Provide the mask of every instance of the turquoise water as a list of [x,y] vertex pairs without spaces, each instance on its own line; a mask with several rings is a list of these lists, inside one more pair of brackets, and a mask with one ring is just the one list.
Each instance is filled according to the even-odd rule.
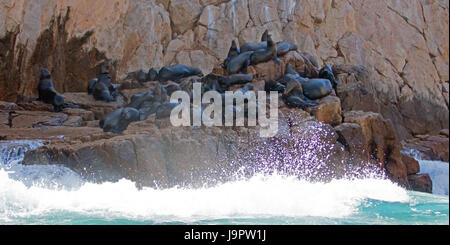
[[2,164],[0,172],[0,224],[93,224],[103,225],[192,224],[242,224],[246,225],[299,224],[317,225],[330,224],[354,225],[391,224],[430,224],[449,225],[449,201],[448,196],[407,191],[388,180],[374,178],[346,180],[334,180],[328,183],[312,183],[292,177],[273,174],[269,176],[260,175],[249,179],[242,179],[207,188],[193,189],[174,188],[161,190],[149,188],[137,189],[132,181],[124,180],[114,183],[93,184],[85,182],[70,170],[55,166],[22,166],[20,163],[23,152],[41,146],[42,142],[0,142],[0,160]]

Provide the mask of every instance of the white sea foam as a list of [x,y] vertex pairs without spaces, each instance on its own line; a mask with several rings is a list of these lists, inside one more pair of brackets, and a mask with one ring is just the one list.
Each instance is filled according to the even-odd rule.
[[408,192],[387,180],[368,179],[360,180],[335,180],[329,183],[313,183],[302,181],[292,177],[285,177],[277,175],[267,176],[256,176],[250,179],[226,183],[211,188],[197,189],[180,189],[176,188],[161,190],[149,188],[137,189],[132,181],[122,180],[116,183],[106,183],[100,184],[86,183],[75,190],[54,189],[35,186],[28,187],[24,183],[10,178],[5,170],[0,170],[0,220],[6,220],[16,217],[24,217],[44,214],[48,212],[74,212],[82,214],[90,214],[121,217],[141,220],[157,220],[161,218],[161,222],[173,221],[190,222],[207,219],[284,216],[289,217],[319,217],[340,218],[354,214],[359,206],[367,199],[379,200],[389,202],[409,202]]

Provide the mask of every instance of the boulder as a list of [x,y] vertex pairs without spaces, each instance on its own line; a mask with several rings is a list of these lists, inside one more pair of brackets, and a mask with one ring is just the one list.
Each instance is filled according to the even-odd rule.
[[365,138],[364,134],[360,125],[355,123],[344,123],[334,128],[339,136],[338,140],[341,144],[345,146],[346,150],[352,154],[352,156],[360,156],[362,159],[367,161],[369,158],[369,150],[367,147],[368,145]]
[[416,174],[408,176],[408,180],[410,185],[410,188],[415,191],[425,192],[430,193],[432,193],[432,181],[429,175],[430,174]]
[[405,149],[412,149],[420,153],[420,157],[424,160],[433,160],[440,161],[449,162],[449,137],[444,134],[438,135],[419,135],[412,139],[405,140],[402,142]]
[[335,96],[328,96],[326,97],[321,99],[317,101],[319,104],[318,106],[310,108],[308,108],[311,112],[312,115],[320,122],[322,122],[326,124],[330,124],[332,126],[336,126],[342,123],[341,107],[341,103],[339,98]]
[[402,154],[401,159],[402,157],[402,162],[405,164],[407,172],[407,175],[411,175],[416,174],[420,172],[420,166],[418,161],[411,157],[404,154]]
[[377,159],[382,163],[385,164],[387,159],[389,158],[388,154],[393,151],[396,146],[396,137],[395,132],[391,123],[383,118],[380,114],[371,112],[355,111],[344,112],[344,122],[349,123],[354,123],[359,124],[361,128],[364,135],[366,144],[364,148],[369,150],[371,155]]

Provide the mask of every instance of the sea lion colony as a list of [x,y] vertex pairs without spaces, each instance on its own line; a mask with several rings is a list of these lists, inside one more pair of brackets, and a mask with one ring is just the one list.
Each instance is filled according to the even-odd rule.
[[[159,82],[153,90],[139,93],[132,96],[127,106],[111,113],[101,120],[99,125],[104,131],[119,134],[126,130],[131,122],[146,120],[151,114],[156,114],[156,118],[160,119],[169,117],[172,109],[176,107],[178,103],[169,103],[170,95],[176,91],[184,91],[192,95],[192,83],[201,82],[201,94],[211,91],[216,91],[223,94],[235,85],[244,85],[241,89],[244,93],[249,90],[254,90],[252,83],[254,76],[246,73],[248,67],[261,63],[274,61],[279,67],[280,63],[279,57],[298,49],[297,45],[286,42],[275,43],[267,30],[263,35],[260,43],[246,43],[239,49],[233,39],[227,58],[221,65],[228,73],[228,75],[209,74],[205,76],[200,69],[179,64],[165,67],[159,70],[151,68],[147,73],[141,70],[127,74],[127,78],[136,80],[141,84],[152,81]],[[275,91],[281,93],[284,101],[289,107],[306,109],[304,108],[318,106],[316,100],[327,96],[333,92],[339,82],[330,65],[325,65],[320,71],[317,77],[313,77],[298,73],[291,64],[287,64],[283,77],[277,81],[270,79],[265,81],[265,92]],[[119,86],[112,83],[110,73],[110,61],[105,61],[97,77],[89,81],[87,90],[88,94],[92,94],[95,100],[109,102],[116,101]],[[64,106],[64,100],[55,90],[52,83],[50,73],[46,68],[41,68],[41,74],[38,88],[39,92],[39,99],[54,106],[54,111],[61,111]],[[191,79],[183,79],[194,76],[198,77]],[[233,111],[238,109],[234,106]]]

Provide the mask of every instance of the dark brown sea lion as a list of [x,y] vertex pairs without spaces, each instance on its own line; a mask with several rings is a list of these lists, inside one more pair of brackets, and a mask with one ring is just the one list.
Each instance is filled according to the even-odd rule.
[[289,79],[287,82],[285,92],[284,90],[283,97],[282,97],[285,102],[289,107],[293,107],[300,108],[304,109],[308,107],[313,107],[319,105],[315,102],[310,100],[304,96],[304,92],[303,87],[301,83],[295,79]]
[[334,75],[332,68],[330,65],[325,65],[319,72],[319,78],[328,79],[332,84],[335,90],[339,82],[338,78]]
[[120,134],[127,129],[128,125],[132,122],[139,121],[140,119],[140,115],[139,111],[134,108],[121,108],[109,114],[105,119],[101,120],[99,124],[101,128],[103,128],[104,133],[105,132],[111,132],[116,134]]
[[112,84],[111,81],[111,76],[109,72],[109,66],[110,68],[109,62],[105,62],[101,67],[101,69],[99,74],[97,78],[97,81],[94,86],[92,91],[93,97],[97,100],[109,102],[114,101],[116,101],[117,93],[116,91],[117,87]]
[[51,79],[51,73],[45,68],[40,68],[40,80],[38,86],[39,100],[43,101],[44,103],[51,104],[54,106],[54,112],[58,112],[62,111],[64,105],[64,101],[63,97],[58,94],[54,88],[53,83]]
[[221,64],[222,68],[226,69],[231,59],[239,55],[240,53],[240,49],[238,48],[236,43],[234,39],[233,41],[229,51],[227,57],[223,63]]
[[183,78],[198,75],[203,76],[203,72],[200,69],[183,65],[176,65],[172,66],[164,67],[159,71],[158,77],[159,82],[173,81],[178,81]]
[[308,79],[306,83],[302,83],[303,90],[303,94],[308,98],[312,100],[315,100],[323,98],[331,94],[333,90],[332,84],[331,84],[330,80],[326,79]]
[[144,92],[136,94],[135,94],[131,97],[131,101],[127,106],[127,107],[132,108],[138,109],[138,110],[142,108],[145,102],[153,102],[155,101],[155,97],[151,91],[147,91],[149,92]]
[[254,52],[252,51],[248,52],[244,52],[233,58],[232,58],[228,64],[227,69],[229,75],[230,75],[242,72],[242,73],[246,73],[247,71],[247,69],[250,64],[251,63],[250,58]]
[[273,60],[277,65],[281,65],[281,63],[277,55],[277,46],[273,41],[270,34],[269,36],[268,34],[267,48],[265,49],[261,49],[254,51],[250,57],[250,64],[252,65],[256,65],[260,63],[269,62],[267,61]]

